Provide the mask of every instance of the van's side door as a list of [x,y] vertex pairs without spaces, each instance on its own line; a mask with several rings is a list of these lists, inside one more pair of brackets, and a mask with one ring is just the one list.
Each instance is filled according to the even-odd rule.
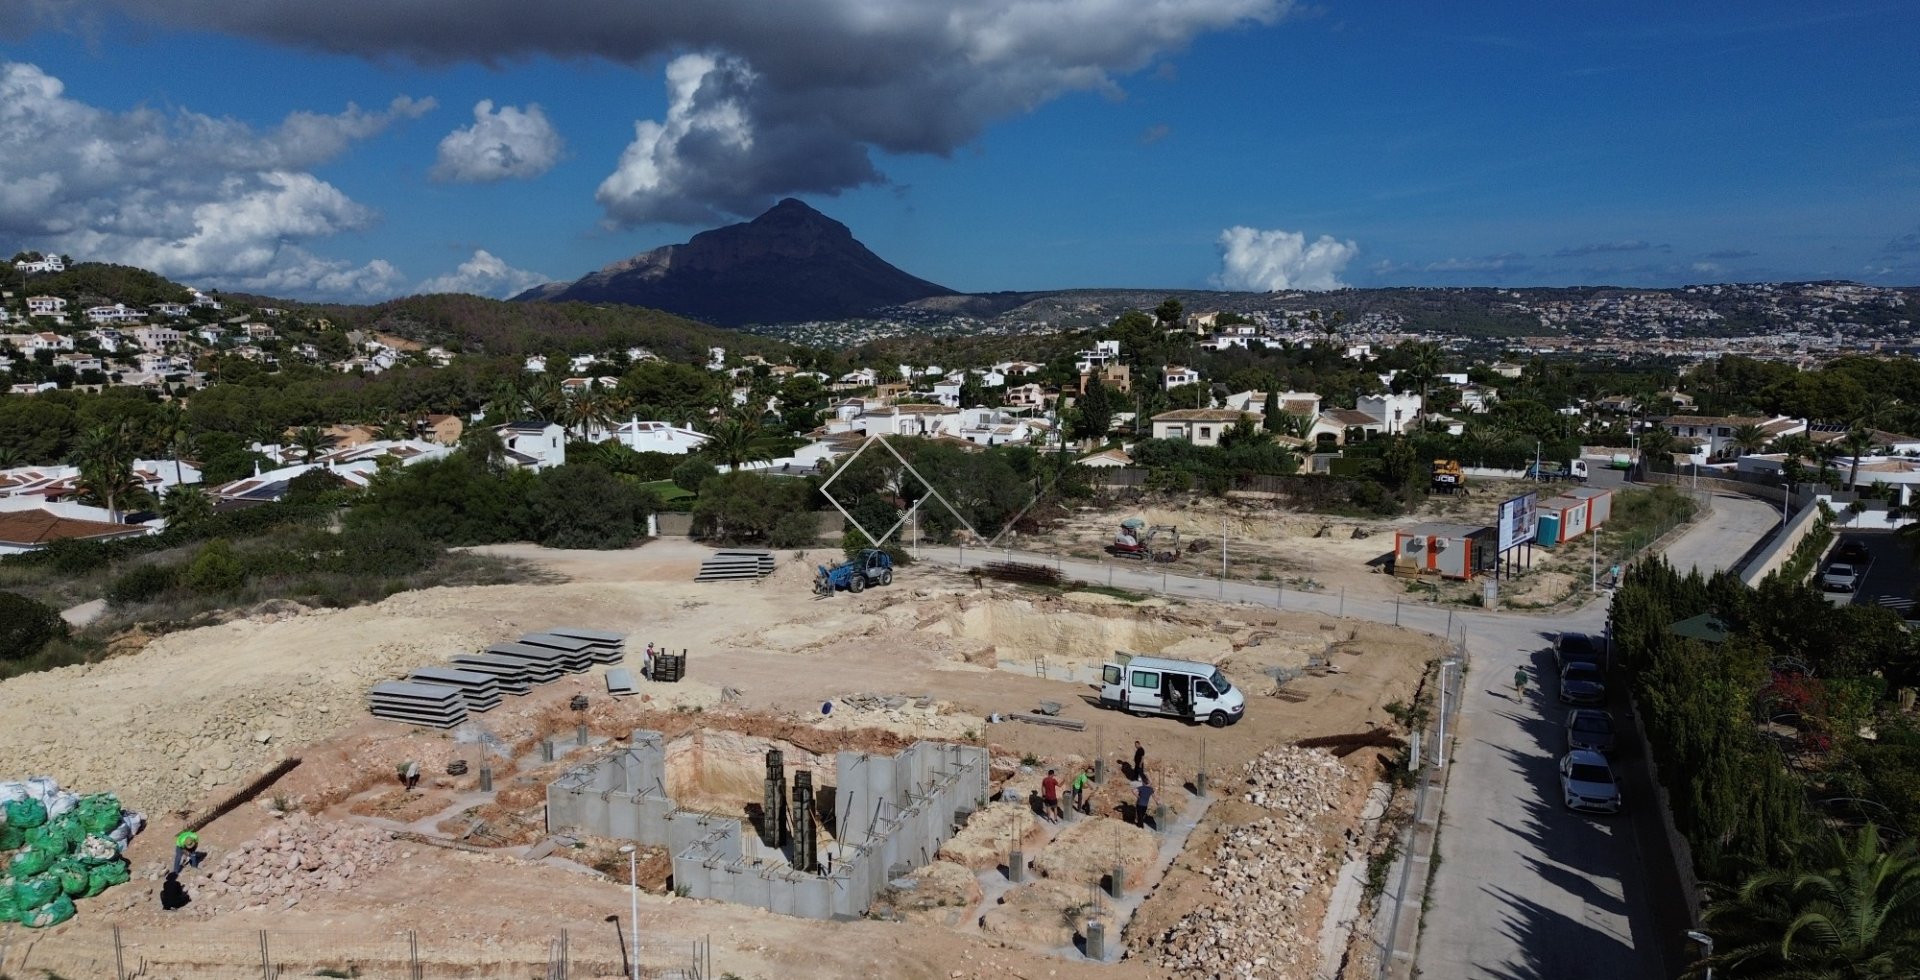
[[1161,673],[1155,670],[1130,669],[1128,696],[1130,710],[1151,713],[1157,713],[1163,710],[1161,692]]

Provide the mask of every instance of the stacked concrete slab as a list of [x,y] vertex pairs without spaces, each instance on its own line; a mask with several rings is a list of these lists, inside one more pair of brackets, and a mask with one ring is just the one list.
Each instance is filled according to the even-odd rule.
[[[560,626],[524,636],[520,642],[494,644],[481,652],[455,655],[449,664],[423,667],[414,671],[407,681],[378,685],[370,695],[370,705],[375,716],[416,724],[450,728],[464,719],[466,712],[484,712],[498,705],[503,694],[527,694],[533,685],[555,680],[567,672],[584,672],[594,664],[616,664],[624,659],[625,634],[585,628]],[[609,684],[610,692],[617,686],[624,688],[620,693],[633,693],[631,676],[622,671],[621,685]],[[449,704],[458,707],[458,718]]]
[[772,574],[775,568],[774,552],[763,550],[738,549],[717,551],[704,560],[696,577],[695,582],[746,580],[753,580]]
[[[586,649],[593,663],[616,664],[623,661],[627,634],[601,630],[563,626],[550,628],[541,634],[587,644]],[[531,635],[522,638],[522,642],[537,642]]]
[[570,830],[667,847],[672,857],[674,882],[691,896],[747,904],[784,914],[821,919],[858,916],[886,886],[888,879],[931,861],[939,848],[985,800],[989,789],[988,754],[982,747],[920,741],[895,757],[840,752],[836,807],[840,822],[835,846],[823,854],[820,873],[798,872],[737,817],[679,809],[665,793],[664,743],[658,732],[636,731],[628,749],[568,772],[548,786],[548,829]]
[[465,698],[459,689],[445,685],[395,681],[376,685],[370,693],[370,710],[375,717],[431,727],[451,728],[466,720],[467,710]]
[[423,684],[452,687],[459,691],[469,712],[482,713],[498,706],[502,697],[497,678],[490,674],[443,667],[424,667],[415,670],[407,680]]
[[523,695],[528,693],[535,682],[530,679],[528,662],[520,659],[484,653],[455,655],[451,662],[451,667],[458,670],[485,673],[495,678],[500,691],[505,694]]

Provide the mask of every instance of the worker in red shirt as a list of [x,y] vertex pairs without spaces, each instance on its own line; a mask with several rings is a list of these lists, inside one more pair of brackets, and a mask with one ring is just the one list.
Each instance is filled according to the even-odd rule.
[[1064,819],[1064,814],[1059,803],[1059,792],[1060,784],[1055,771],[1050,769],[1042,783],[1043,815],[1056,822]]

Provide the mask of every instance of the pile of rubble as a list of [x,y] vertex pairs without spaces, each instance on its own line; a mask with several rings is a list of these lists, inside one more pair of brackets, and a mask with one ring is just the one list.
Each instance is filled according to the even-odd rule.
[[810,720],[814,727],[830,730],[870,728],[892,732],[908,738],[931,738],[962,739],[969,733],[978,734],[986,726],[983,718],[955,712],[951,703],[936,700],[930,695],[856,693],[838,697],[829,715]]
[[319,820],[302,814],[294,814],[205,867],[206,880],[191,883],[197,899],[217,909],[254,907],[277,903],[289,908],[314,891],[341,891],[351,888],[356,879],[391,864],[399,847],[384,831],[364,826]]
[[1325,900],[1340,866],[1350,855],[1328,850],[1326,843],[1335,828],[1326,815],[1340,809],[1355,785],[1347,767],[1325,752],[1288,747],[1267,752],[1246,764],[1244,801],[1269,811],[1269,815],[1225,828],[1209,864],[1198,871],[1219,900],[1189,913],[1165,933],[1146,939],[1147,955],[1181,976],[1228,978],[1306,978],[1319,967],[1317,936]]

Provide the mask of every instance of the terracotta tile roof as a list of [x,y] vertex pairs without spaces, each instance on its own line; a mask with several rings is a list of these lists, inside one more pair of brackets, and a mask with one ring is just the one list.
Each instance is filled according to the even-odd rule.
[[138,526],[61,517],[43,510],[30,510],[0,513],[0,544],[29,547],[66,539],[100,539],[146,534],[149,528]]
[[1181,409],[1165,412],[1152,416],[1152,422],[1237,422],[1244,416],[1257,421],[1264,417],[1260,411],[1250,410],[1245,412],[1225,409]]
[[1381,425],[1381,420],[1358,410],[1341,408],[1327,411],[1322,414],[1323,417],[1345,426],[1358,426]]

